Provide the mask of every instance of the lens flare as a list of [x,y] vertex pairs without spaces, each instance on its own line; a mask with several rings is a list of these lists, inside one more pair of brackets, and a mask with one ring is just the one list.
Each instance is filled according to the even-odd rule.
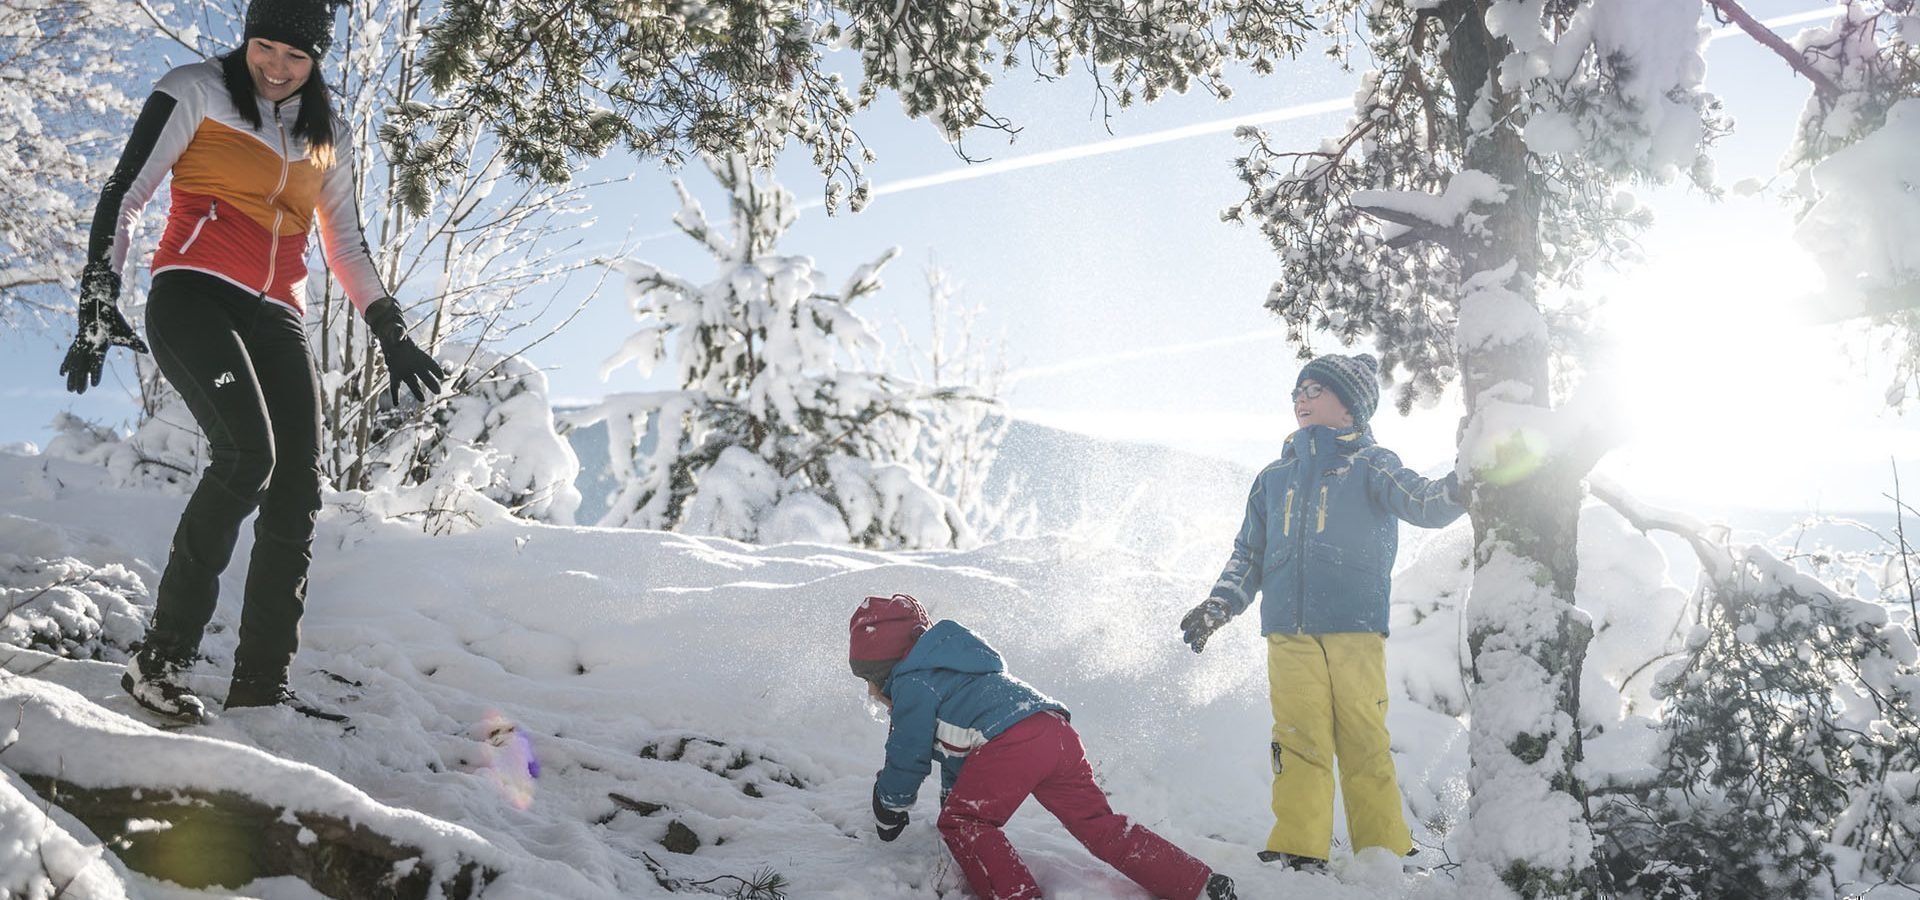
[[530,809],[534,799],[540,766],[531,741],[525,732],[499,712],[493,710],[473,729],[482,742],[480,767],[476,770],[494,783],[506,800],[518,810]]
[[1476,474],[1487,483],[1498,486],[1507,486],[1526,480],[1541,468],[1549,452],[1549,442],[1544,434],[1530,428],[1515,428],[1501,435],[1493,441],[1495,460],[1492,466],[1479,469]]

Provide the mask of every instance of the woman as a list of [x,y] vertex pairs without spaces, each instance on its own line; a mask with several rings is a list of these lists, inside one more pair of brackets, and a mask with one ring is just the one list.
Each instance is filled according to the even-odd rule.
[[1380,847],[1402,857],[1413,850],[1388,739],[1384,643],[1388,627],[1388,600],[1400,520],[1427,529],[1442,527],[1465,513],[1457,474],[1430,481],[1403,467],[1395,454],[1374,443],[1368,422],[1379,402],[1377,363],[1371,355],[1318,357],[1302,368],[1292,395],[1298,430],[1288,438],[1281,457],[1256,478],[1232,553],[1209,597],[1182,619],[1183,638],[1198,654],[1211,634],[1262,596],[1259,619],[1268,647],[1272,736],[1272,806],[1277,819],[1259,859],[1299,869],[1324,870],[1331,848],[1336,761],[1352,847]]
[[381,346],[396,403],[403,382],[419,400],[439,390],[443,369],[408,338],[400,307],[381,284],[358,221],[349,149],[316,64],[332,43],[332,7],[326,0],[253,0],[246,13],[243,46],[219,58],[175,68],[157,83],[99,200],[80,289],[79,331],[60,369],[74,393],[98,384],[105,351],[116,344],[147,352],[116,306],[131,224],[163,179],[172,174],[170,214],[153,262],[145,326],[159,370],[180,393],[210,443],[210,462],[179,521],[147,634],[121,682],[138,703],[163,715],[202,720],[206,708],[181,676],[197,651],[244,518],[259,511],[227,708],[299,704],[286,684],[303,607],[319,491],[320,382],[302,322],[309,224],[317,217],[329,267]]

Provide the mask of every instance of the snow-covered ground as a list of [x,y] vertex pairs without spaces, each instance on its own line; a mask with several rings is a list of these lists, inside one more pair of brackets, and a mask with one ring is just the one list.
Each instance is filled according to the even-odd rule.
[[[128,871],[96,850],[103,838],[55,810],[51,822],[15,771],[56,772],[72,784],[182,786],[241,791],[276,805],[371,822],[423,849],[425,865],[466,858],[503,871],[487,897],[629,897],[667,894],[662,880],[723,894],[764,868],[785,876],[790,898],[968,896],[934,829],[934,790],[925,790],[906,835],[887,845],[874,838],[867,800],[886,730],[846,665],[846,620],[862,595],[907,592],[978,632],[1004,654],[1012,671],[1068,705],[1113,805],[1236,879],[1243,897],[1487,897],[1486,881],[1450,864],[1452,829],[1465,818],[1465,692],[1457,605],[1469,582],[1467,525],[1409,536],[1395,590],[1390,730],[1425,875],[1403,875],[1398,862],[1336,852],[1332,877],[1273,870],[1253,859],[1268,830],[1268,712],[1263,648],[1252,620],[1234,622],[1198,657],[1180,643],[1175,622],[1204,594],[1218,570],[1128,540],[1121,527],[1005,542],[966,552],[882,553],[814,545],[753,546],[666,533],[508,523],[457,535],[428,535],[404,521],[382,521],[336,495],[323,512],[294,688],[353,717],[351,730],[279,709],[238,711],[197,729],[156,731],[118,688],[117,648],[137,635],[183,496],[112,488],[102,468],[0,452],[0,580],[19,604],[36,581],[67,584],[24,603],[18,616],[103,620],[107,661],[68,661],[1,644],[0,727],[0,892],[43,867],[86,874],[65,896],[201,896]],[[1595,773],[1632,768],[1645,756],[1644,730],[1619,726],[1624,696],[1610,685],[1670,645],[1684,593],[1666,582],[1660,550],[1596,507],[1583,520],[1583,602],[1597,620],[1585,704],[1601,731],[1588,747]],[[1032,803],[1009,828],[1050,898],[1141,897],[1132,885],[1089,855]],[[250,535],[244,534],[196,674],[204,694],[224,695]],[[312,897],[299,883],[275,878],[244,889],[252,897]],[[691,855],[663,848],[672,822],[699,838]],[[646,815],[615,797],[663,807]],[[1223,561],[1235,521],[1217,535]],[[1626,686],[1644,712],[1645,683]]]

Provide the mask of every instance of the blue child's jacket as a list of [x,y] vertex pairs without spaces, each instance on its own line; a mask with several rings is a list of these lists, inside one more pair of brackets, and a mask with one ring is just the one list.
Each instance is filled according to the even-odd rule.
[[1456,473],[1431,481],[1404,467],[1394,453],[1376,445],[1366,430],[1315,425],[1300,429],[1287,439],[1281,457],[1256,477],[1233,552],[1210,596],[1225,602],[1235,616],[1250,606],[1256,591],[1262,594],[1261,625],[1262,634],[1317,634],[1351,632],[1387,632],[1390,576],[1397,552],[1398,519],[1422,527],[1441,527],[1466,512],[1455,499],[1459,487]]
[[975,634],[951,620],[941,620],[920,637],[906,657],[895,668],[882,690],[891,700],[891,729],[886,745],[886,761],[876,780],[876,795],[882,806],[902,810],[912,806],[937,753],[943,769],[943,787],[950,789],[968,753],[1030,715],[1045,710],[1065,711],[1063,706],[1008,673],[1000,655]]

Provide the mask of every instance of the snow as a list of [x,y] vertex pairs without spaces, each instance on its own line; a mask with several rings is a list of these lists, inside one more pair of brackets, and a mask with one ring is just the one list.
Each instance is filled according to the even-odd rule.
[[1463,356],[1472,356],[1482,349],[1498,345],[1544,344],[1546,340],[1546,322],[1538,309],[1509,286],[1518,269],[1517,261],[1510,260],[1501,267],[1471,275],[1464,284],[1456,340]]
[[1415,191],[1363,190],[1352,193],[1352,203],[1357,207],[1397,212],[1443,228],[1450,228],[1462,221],[1474,204],[1496,204],[1506,199],[1508,188],[1486,173],[1468,169],[1457,173],[1450,179],[1444,192],[1436,195]]
[[1527,94],[1524,140],[1533,154],[1613,158],[1662,182],[1693,165],[1706,130],[1699,101],[1706,73],[1704,51],[1709,32],[1703,25],[1703,4],[1697,0],[1595,0],[1577,5],[1556,34],[1547,33],[1545,0],[1500,0],[1487,6],[1486,21],[1490,34],[1508,39],[1514,49],[1497,69],[1501,89]]
[[[1265,645],[1251,627],[1228,627],[1197,657],[1179,642],[1176,622],[1209,585],[1239,509],[1224,499],[1215,555],[1175,552],[1134,537],[1181,489],[1169,483],[1158,496],[1113,512],[1122,521],[962,550],[884,552],[809,541],[754,546],[714,537],[497,519],[475,530],[435,535],[406,520],[380,521],[353,495],[331,495],[323,513],[294,687],[310,700],[351,714],[353,731],[274,708],[221,714],[208,726],[167,733],[150,728],[117,686],[126,633],[102,642],[102,660],[62,660],[30,649],[0,649],[0,710],[23,712],[0,756],[0,886],[47,857],[84,876],[69,897],[208,896],[125,872],[81,824],[57,816],[50,830],[14,772],[59,770],[76,783],[239,789],[288,810],[324,812],[377,826],[422,848],[422,865],[472,858],[502,871],[488,898],[665,896],[648,856],[677,884],[773,869],[787,878],[791,898],[963,897],[962,880],[934,830],[934,791],[924,791],[899,842],[875,839],[867,801],[886,730],[844,662],[847,616],[862,596],[904,591],[979,633],[1005,655],[1012,671],[1068,705],[1113,806],[1237,879],[1243,897],[1472,898],[1505,896],[1496,876],[1459,862],[1474,841],[1565,849],[1578,818],[1495,772],[1476,801],[1503,809],[1504,831],[1466,835],[1468,678],[1463,660],[1463,603],[1472,581],[1470,524],[1406,535],[1393,593],[1389,721],[1410,824],[1428,874],[1403,874],[1398,860],[1336,846],[1331,876],[1271,870],[1253,860],[1269,827]],[[1641,713],[1652,691],[1642,664],[1678,647],[1686,594],[1667,580],[1661,552],[1604,507],[1591,506],[1582,518],[1582,604],[1597,629],[1585,685],[1590,774],[1598,784],[1646,773],[1657,747]],[[43,456],[0,455],[0,514],[10,566],[65,560],[72,571],[113,572],[120,596],[146,603],[183,497],[120,484],[101,468]],[[1143,896],[1030,803],[1008,830],[1050,897],[1086,900]],[[234,647],[242,573],[231,571],[193,683],[218,697]],[[1480,695],[1472,707],[1528,729],[1555,713],[1541,697]],[[244,888],[250,897],[312,897],[296,881],[277,879]],[[669,822],[693,830],[702,844],[692,855],[663,850]],[[1523,664],[1495,648],[1482,667]]]
[[1699,114],[1690,104],[1673,100],[1675,95],[1700,89],[1706,74],[1704,54],[1708,31],[1703,22],[1703,4],[1697,0],[1598,0],[1581,12],[1592,17],[1593,51],[1601,58],[1624,58],[1632,62],[1617,69],[1615,87],[1628,109],[1638,111],[1647,136],[1644,148],[1646,165],[1651,169],[1685,168],[1695,156],[1703,132]]
[[1813,168],[1811,175],[1819,199],[1807,212],[1795,230],[1795,239],[1816,257],[1828,277],[1830,287],[1839,293],[1893,287],[1920,280],[1920,245],[1913,236],[1920,233],[1920,156],[1912,149],[1920,144],[1920,99],[1906,99],[1890,108],[1884,128],[1837,152]]

